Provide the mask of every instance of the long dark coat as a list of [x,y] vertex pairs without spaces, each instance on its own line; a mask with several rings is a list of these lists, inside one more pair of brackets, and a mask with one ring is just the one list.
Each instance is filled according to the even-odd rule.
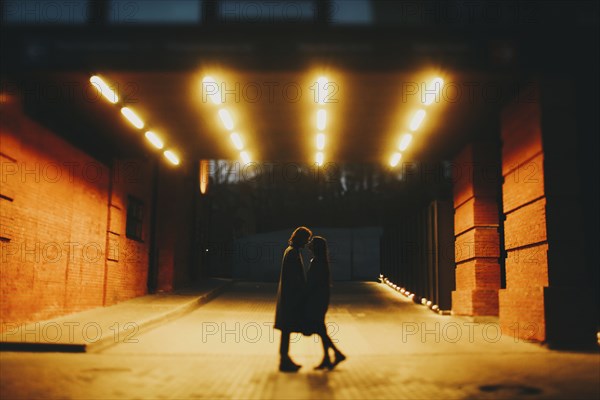
[[307,297],[305,309],[305,333],[318,333],[320,329],[324,328],[325,324],[325,316],[328,309],[330,298],[330,274],[329,263],[323,259],[313,259],[310,264],[310,268],[307,275]]
[[281,270],[277,296],[277,303],[274,328],[284,331],[295,332],[302,332],[304,327],[304,314],[306,295],[306,280],[302,261],[299,249],[289,246],[284,253]]

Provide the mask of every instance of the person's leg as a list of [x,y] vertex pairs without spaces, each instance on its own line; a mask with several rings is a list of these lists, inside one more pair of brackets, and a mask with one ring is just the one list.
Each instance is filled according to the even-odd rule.
[[330,340],[326,333],[327,332],[321,331],[317,333],[321,339],[321,342],[323,347],[324,355],[327,356],[328,354],[328,350],[330,346],[329,344]]
[[281,331],[280,354],[280,361],[279,370],[285,372],[296,372],[301,366],[293,362],[289,356],[289,352],[290,332],[288,331]]
[[282,357],[289,357],[289,349],[290,333],[291,332],[282,330],[281,333],[280,350],[279,350],[281,358]]
[[328,349],[334,347],[332,342],[325,329],[319,329],[318,334],[321,339],[322,345],[323,345],[323,349],[325,354],[328,354]]
[[[341,362],[345,360],[346,356],[337,348],[327,333],[325,325],[324,324],[322,329],[321,329],[319,334],[323,343],[323,346],[325,350],[325,356],[327,360],[324,359],[323,363],[327,364],[329,361],[329,368],[331,369]],[[333,363],[330,362],[328,352],[329,347],[334,350],[335,356]]]
[[321,339],[322,344],[324,353],[323,358],[321,362],[315,369],[331,368],[332,364],[329,355],[329,349],[332,345],[331,339],[328,337],[324,324],[322,328],[321,326],[316,332]]
[[327,330],[325,325],[324,325],[319,329],[318,333],[321,338],[323,346],[325,353],[327,353],[329,348],[332,348],[336,353],[339,352],[339,351],[327,333]]

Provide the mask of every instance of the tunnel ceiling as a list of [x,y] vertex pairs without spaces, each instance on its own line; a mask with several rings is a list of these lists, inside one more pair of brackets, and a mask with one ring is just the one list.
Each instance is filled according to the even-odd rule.
[[[150,152],[141,132],[134,129],[123,119],[115,105],[94,96],[89,80],[96,73],[118,88],[122,97],[185,161],[200,159],[238,159],[238,154],[217,118],[217,107],[202,99],[201,82],[203,76],[210,75],[224,82],[227,92],[226,104],[236,119],[236,129],[242,134],[254,161],[285,161],[314,162],[315,106],[310,86],[322,74],[336,84],[335,103],[327,105],[330,124],[327,133],[326,160],[337,162],[386,162],[419,104],[419,95],[407,92],[435,76],[442,76],[449,89],[438,101],[427,108],[428,114],[403,160],[437,160],[451,157],[469,137],[489,134],[494,131],[499,107],[514,95],[521,80],[530,79],[532,71],[571,68],[577,54],[576,47],[562,46],[563,56],[556,58],[555,41],[547,40],[554,30],[528,28],[517,32],[510,27],[488,29],[478,26],[471,29],[377,28],[277,27],[220,26],[203,28],[134,26],[130,27],[3,27],[2,45],[7,56],[2,61],[4,88],[21,92],[27,110],[33,117],[92,154],[134,156]],[[570,34],[575,38],[589,33],[573,29]]]
[[[405,160],[439,159],[450,156],[489,113],[493,113],[510,90],[505,78],[483,74],[457,72],[429,66],[413,71],[348,71],[340,67],[315,63],[312,67],[299,71],[248,70],[213,64],[186,71],[94,71],[118,90],[124,104],[135,110],[148,126],[139,132],[120,114],[118,106],[111,104],[95,92],[89,81],[92,73],[60,72],[35,74],[23,80],[30,98],[28,102],[36,118],[84,147],[106,147],[106,151],[116,150],[126,155],[135,155],[147,148],[142,132],[150,129],[157,133],[186,160],[199,159],[238,159],[238,154],[218,117],[219,106],[212,104],[202,86],[202,76],[209,75],[222,80],[224,107],[229,109],[254,161],[279,161],[312,162],[315,153],[316,111],[320,106],[314,102],[315,88],[310,89],[319,76],[328,76],[331,83],[330,102],[325,105],[328,113],[326,160],[336,162],[387,162],[403,132],[407,132],[411,116],[419,108],[425,108],[428,114],[405,155]],[[421,104],[422,85],[436,76],[443,76],[447,90],[440,93],[439,100],[426,107]]]

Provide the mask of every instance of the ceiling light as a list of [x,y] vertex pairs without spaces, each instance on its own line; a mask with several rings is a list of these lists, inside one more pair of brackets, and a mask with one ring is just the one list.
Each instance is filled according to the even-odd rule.
[[414,115],[410,123],[410,129],[411,131],[415,131],[418,129],[422,122],[426,114],[426,113],[423,109],[419,109]]
[[398,146],[400,151],[403,151],[407,149],[412,140],[412,135],[410,134],[404,134],[401,138]]
[[326,125],[326,121],[327,117],[326,112],[324,109],[320,109],[317,113],[317,126],[318,130],[322,131],[325,130]]
[[121,107],[121,112],[136,128],[141,129],[144,127],[144,123],[131,109],[127,107],[123,107],[122,109]]
[[[222,103],[218,84],[216,80],[210,76],[206,76],[203,80],[202,91],[203,89],[203,97],[205,94],[210,98],[213,103],[218,105]],[[204,96],[203,99],[204,102]]]
[[164,145],[162,141],[155,133],[151,131],[146,131],[145,136],[151,144],[152,143],[157,149],[162,149]]
[[318,166],[323,166],[324,156],[323,152],[317,152],[316,155],[315,161]]
[[201,160],[200,161],[200,190],[201,194],[206,194],[208,186],[209,180],[210,161],[205,159]]
[[234,126],[232,117],[228,110],[224,109],[220,109],[218,113],[221,120],[224,126],[227,130],[232,130]]
[[170,150],[166,150],[164,153],[164,155],[172,164],[177,165],[181,162],[180,161],[176,154],[174,153]]
[[250,157],[247,151],[243,151],[241,152],[240,153],[240,157],[244,163],[245,164],[249,164],[251,161]]
[[390,166],[392,167],[396,167],[399,163],[401,159],[402,156],[401,153],[397,152],[393,154],[390,160]]
[[102,95],[110,102],[114,104],[118,102],[119,98],[115,91],[114,91],[98,76],[95,75],[90,78],[90,82],[95,85]]
[[325,134],[323,133],[318,133],[316,137],[316,145],[318,150],[323,150],[325,146]]
[[442,78],[438,77],[434,78],[436,79],[433,79],[430,85],[433,88],[430,90],[426,89],[424,92],[425,96],[424,101],[423,100],[424,105],[429,105],[433,103],[437,98],[438,95],[441,90],[442,86],[444,82]]
[[325,101],[327,97],[327,89],[328,79],[325,77],[319,77],[317,81],[318,87],[317,86],[318,102],[320,104],[325,104]]
[[243,149],[243,143],[241,138],[239,134],[235,132],[231,134],[230,137],[236,149],[241,150]]

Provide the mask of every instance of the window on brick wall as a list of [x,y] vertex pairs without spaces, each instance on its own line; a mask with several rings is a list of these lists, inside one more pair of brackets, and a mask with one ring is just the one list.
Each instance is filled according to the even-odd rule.
[[142,241],[143,212],[143,202],[140,200],[132,196],[128,196],[127,216],[126,225],[126,237],[135,240]]

